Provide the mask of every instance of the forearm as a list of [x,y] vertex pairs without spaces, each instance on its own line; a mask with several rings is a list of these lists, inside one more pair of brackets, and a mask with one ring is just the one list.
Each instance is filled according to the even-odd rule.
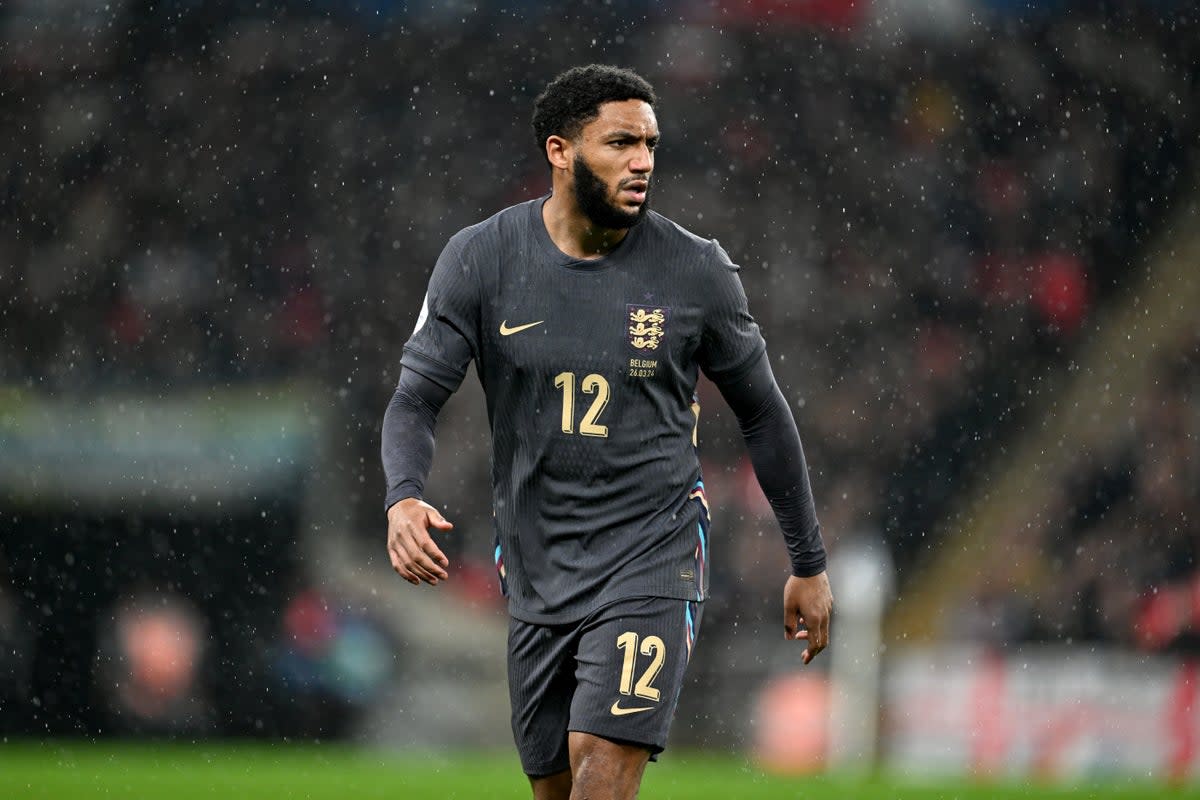
[[727,381],[719,387],[737,418],[758,480],[777,517],[786,542],[793,574],[799,577],[809,577],[825,571],[826,557],[801,440],[792,414],[776,382],[765,355],[751,369],[734,381]]
[[425,483],[432,464],[437,416],[450,394],[448,390],[410,369],[404,368],[396,389],[385,413],[382,428],[381,456],[387,483],[385,509],[408,497],[422,498]]

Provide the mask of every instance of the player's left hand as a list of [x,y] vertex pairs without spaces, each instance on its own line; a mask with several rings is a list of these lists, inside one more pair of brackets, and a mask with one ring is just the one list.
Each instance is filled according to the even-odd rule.
[[827,573],[823,572],[815,576],[804,578],[793,576],[789,577],[784,587],[784,623],[786,639],[807,640],[807,646],[802,655],[803,663],[807,665],[823,650],[828,646],[830,639],[830,620],[832,608],[832,595]]

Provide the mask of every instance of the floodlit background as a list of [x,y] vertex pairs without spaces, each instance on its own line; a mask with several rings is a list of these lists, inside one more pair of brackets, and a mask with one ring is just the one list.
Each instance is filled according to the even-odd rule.
[[631,66],[653,81],[662,100],[654,208],[725,247],[736,261],[804,439],[835,581],[834,647],[803,672],[796,643],[783,642],[779,593],[787,571],[782,539],[750,470],[735,423],[710,385],[702,384],[701,452],[714,513],[712,594],[671,745],[747,755],[771,769],[1090,778],[1121,774],[1188,780],[1200,760],[1200,571],[1200,232],[1195,223],[1200,35],[1191,3],[974,0],[730,0],[572,4],[412,1],[9,0],[0,18],[0,737],[343,740],[396,752],[510,747],[503,661],[506,619],[490,559],[489,441],[479,384],[471,377],[443,412],[429,497],[457,526],[441,543],[454,562],[448,584],[414,589],[392,574],[386,557],[379,427],[434,259],[451,233],[550,187],[528,124],[533,98],[560,69],[593,61]]

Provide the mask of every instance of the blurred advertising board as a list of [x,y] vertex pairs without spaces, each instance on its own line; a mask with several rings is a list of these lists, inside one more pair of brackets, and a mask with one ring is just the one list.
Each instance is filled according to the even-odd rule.
[[997,777],[1092,778],[1113,775],[1181,779],[1189,777],[1196,766],[1200,735],[1197,714],[1198,662],[1135,653],[1109,646],[1024,645],[1004,653],[980,647],[946,647],[907,651],[886,657],[881,745],[884,763],[891,769],[913,773],[963,773]]
[[295,488],[312,462],[320,419],[310,403],[311,386],[286,384],[269,386],[257,385],[226,389],[205,388],[162,395],[134,393],[80,397],[52,396],[20,389],[0,389],[0,494],[20,503],[107,506],[186,503],[193,504],[229,504]]

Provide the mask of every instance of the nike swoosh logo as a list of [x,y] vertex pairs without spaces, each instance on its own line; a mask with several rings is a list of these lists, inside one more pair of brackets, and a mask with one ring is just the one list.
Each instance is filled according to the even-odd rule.
[[507,336],[515,334],[541,324],[544,320],[529,323],[512,327],[508,327],[505,320],[501,325],[499,331],[502,336]]
[[655,707],[645,707],[623,708],[619,705],[619,701],[614,701],[613,705],[611,706],[610,711],[613,715],[619,716],[637,713],[651,710]]

